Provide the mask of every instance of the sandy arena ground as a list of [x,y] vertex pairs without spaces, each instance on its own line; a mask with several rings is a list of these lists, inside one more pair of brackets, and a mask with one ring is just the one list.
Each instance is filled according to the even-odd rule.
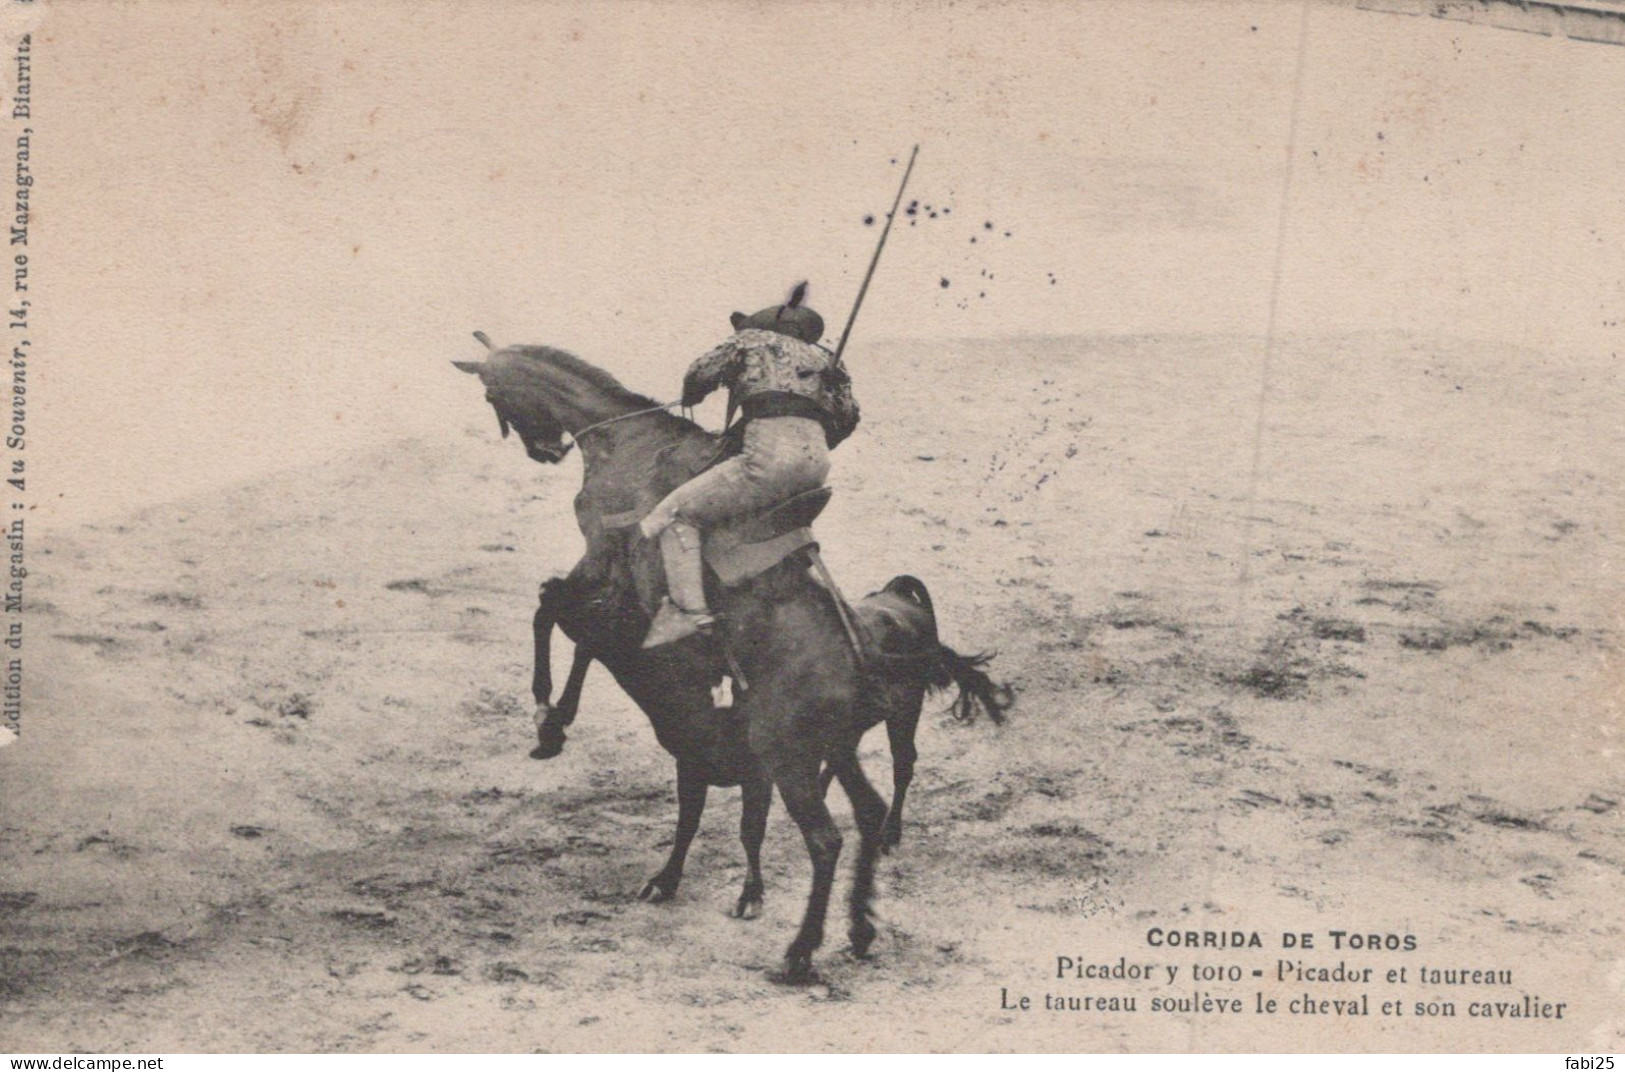
[[[1502,344],[1372,333],[1283,340],[1272,361],[1253,482],[1262,343],[1242,337],[1049,338],[866,346],[860,378],[866,423],[837,457],[838,497],[820,526],[830,566],[854,595],[910,571],[930,585],[949,645],[999,651],[993,670],[1020,694],[1008,726],[961,725],[928,713],[903,847],[882,864],[882,935],[867,962],[843,955],[838,901],[815,987],[786,990],[765,978],[792,934],[809,878],[800,837],[776,805],[767,848],[768,908],[752,923],[726,916],[742,875],[735,793],[716,792],[676,901],[646,906],[634,894],[662,860],[675,815],[672,767],[642,717],[596,669],[566,753],[548,764],[530,761],[529,624],[537,581],[572,564],[581,544],[569,512],[580,463],[544,470],[501,440],[476,389],[445,440],[416,440],[103,523],[39,535],[31,550],[29,690],[24,740],[0,755],[0,1049],[23,1051],[1142,1048],[1618,1050],[1625,1042],[1620,630],[1625,391],[1612,354],[1528,353]],[[1420,949],[1359,964],[1513,969],[1512,993],[1569,1003],[1562,1022],[1378,1019],[1356,1031],[1335,1018],[1151,1014],[1152,995],[1302,993],[1290,984],[1055,984],[1053,957],[1273,967],[1280,931],[1415,934]],[[1150,927],[1259,930],[1265,950],[1174,954],[1144,944]],[[1001,991],[1032,994],[1139,994],[1136,1014],[1001,1011]],[[876,732],[864,761],[889,794],[889,758]],[[1469,988],[1411,987],[1404,997],[1470,1000]],[[930,373],[942,387],[929,399],[910,389]]]

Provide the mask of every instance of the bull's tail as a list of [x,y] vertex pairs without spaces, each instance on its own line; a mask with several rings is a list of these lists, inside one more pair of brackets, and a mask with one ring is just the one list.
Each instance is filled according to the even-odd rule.
[[1005,713],[1014,703],[1014,692],[1008,685],[995,682],[983,669],[993,658],[993,653],[981,653],[974,655],[961,655],[939,642],[937,662],[942,672],[942,685],[934,685],[934,689],[945,688],[950,681],[959,688],[958,694],[952,706],[953,715],[962,722],[972,722],[983,711],[996,725],[1005,722]]
[[887,582],[883,591],[907,600],[922,609],[928,621],[929,635],[921,638],[927,647],[914,661],[907,658],[897,659],[900,664],[913,663],[908,671],[901,665],[893,665],[892,672],[917,673],[925,687],[934,694],[957,686],[958,692],[951,708],[956,718],[965,722],[973,721],[983,712],[995,723],[1003,723],[1006,711],[1013,705],[1013,693],[1009,686],[995,682],[984,670],[993,657],[992,653],[961,655],[942,643],[937,634],[933,601],[924,583],[911,575],[900,575]]

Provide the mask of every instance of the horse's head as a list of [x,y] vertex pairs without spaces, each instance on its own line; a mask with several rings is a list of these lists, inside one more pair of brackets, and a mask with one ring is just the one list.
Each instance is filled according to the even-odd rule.
[[485,387],[485,397],[496,412],[502,437],[507,438],[511,429],[517,431],[528,456],[535,461],[547,464],[557,464],[568,454],[574,443],[564,443],[565,428],[546,401],[546,396],[527,379],[522,357],[507,350],[496,350],[486,362],[453,361],[454,367],[478,376]]

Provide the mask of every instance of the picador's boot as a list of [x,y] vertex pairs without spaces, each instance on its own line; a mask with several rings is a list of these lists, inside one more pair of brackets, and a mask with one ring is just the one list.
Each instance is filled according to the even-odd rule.
[[709,630],[715,620],[706,604],[703,582],[703,559],[699,531],[687,522],[675,520],[661,534],[660,539],[669,595],[662,601],[642,645],[645,649],[665,645]]

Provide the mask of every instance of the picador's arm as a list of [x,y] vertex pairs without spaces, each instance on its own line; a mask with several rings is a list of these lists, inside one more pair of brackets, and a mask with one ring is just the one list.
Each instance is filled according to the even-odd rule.
[[826,426],[829,445],[832,448],[850,436],[860,421],[860,411],[853,395],[850,377],[843,368],[837,366],[830,369],[825,375],[825,400],[830,419]]
[[708,395],[719,387],[731,381],[738,370],[742,359],[742,351],[735,339],[729,339],[696,360],[691,366],[684,378],[682,404],[686,406],[696,406]]

